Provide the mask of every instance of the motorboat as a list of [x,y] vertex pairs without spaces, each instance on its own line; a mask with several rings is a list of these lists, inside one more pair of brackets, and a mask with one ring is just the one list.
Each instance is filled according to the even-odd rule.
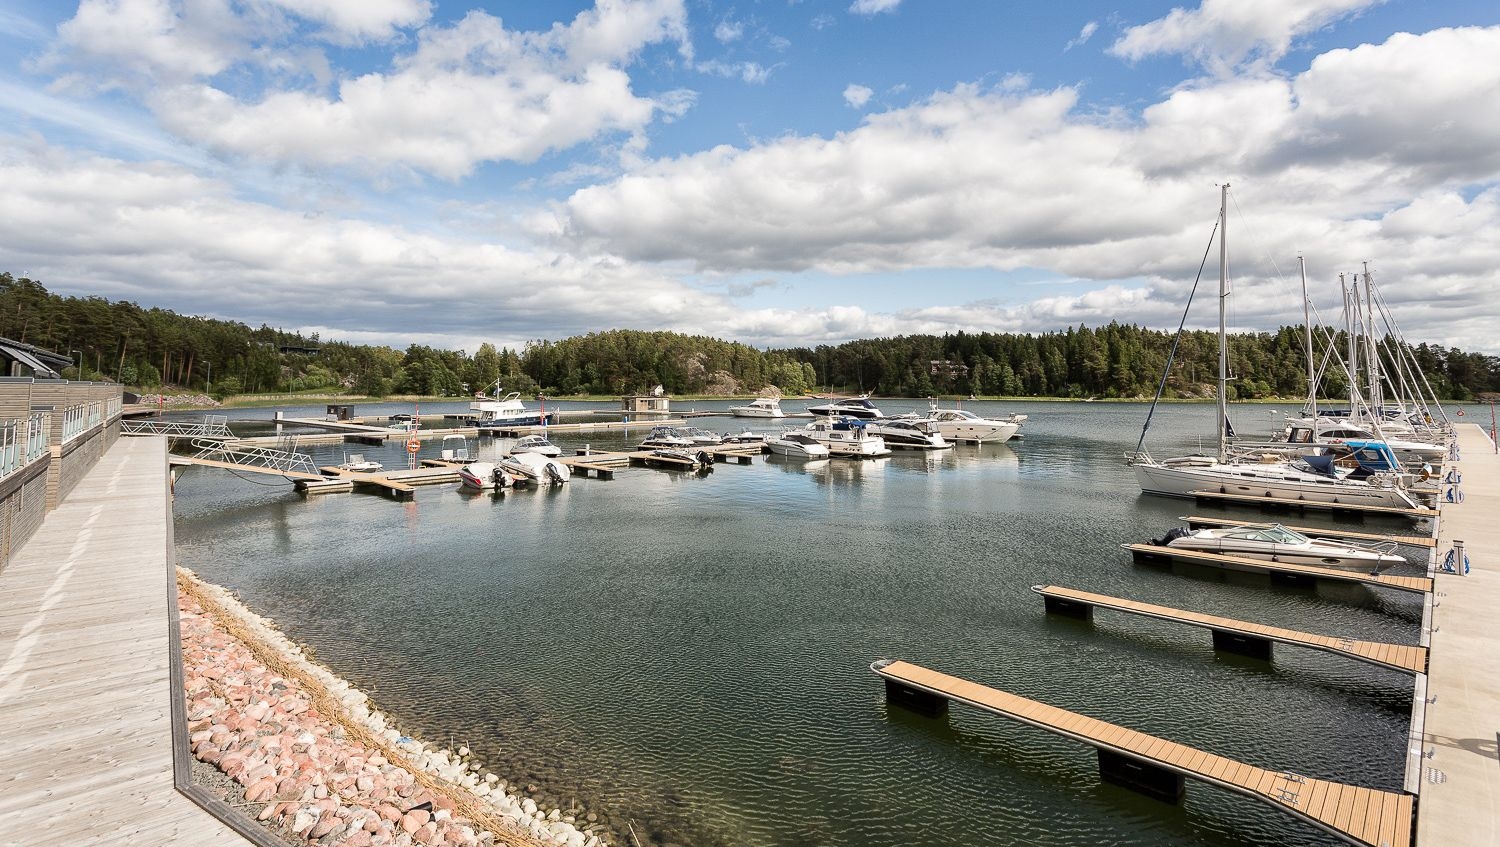
[[463,435],[450,434],[443,437],[440,447],[439,457],[444,461],[466,463],[473,461],[467,439]]
[[779,407],[779,398],[757,398],[747,405],[729,407],[729,411],[733,416],[740,417],[769,418],[782,418],[786,416],[784,411]]
[[1406,438],[1393,438],[1383,432],[1377,433],[1371,426],[1348,420],[1321,417],[1314,419],[1290,419],[1280,439],[1288,445],[1303,448],[1352,442],[1384,441],[1403,463],[1417,465],[1442,462],[1448,454],[1448,446]]
[[518,478],[523,478],[535,484],[559,484],[567,482],[572,474],[569,467],[553,458],[535,452],[509,455],[498,462],[498,468]]
[[493,394],[484,393],[476,394],[469,407],[475,418],[475,424],[480,432],[497,429],[528,426],[545,426],[549,421],[549,416],[543,411],[528,409],[521,401],[519,392],[513,391],[501,396],[498,382],[492,386]]
[[867,420],[885,417],[882,411],[870,401],[867,394],[854,398],[842,398],[830,403],[809,407],[808,411],[818,417],[849,417]]
[[722,439],[721,443],[725,445],[765,445],[767,438],[764,434],[747,431],[737,434],[725,434]]
[[383,464],[372,460],[368,460],[360,453],[346,454],[345,461],[337,466],[341,470],[353,472],[368,473],[383,470]]
[[869,422],[866,427],[868,433],[881,437],[887,446],[894,448],[933,450],[952,448],[953,444],[940,434],[932,422],[922,419],[889,418]]
[[640,449],[647,450],[659,448],[674,449],[691,448],[697,446],[693,440],[687,437],[671,426],[656,426],[651,429],[646,437],[639,445]]
[[1222,186],[1217,234],[1220,240],[1219,321],[1219,363],[1217,387],[1217,454],[1213,456],[1192,456],[1156,460],[1143,447],[1150,414],[1135,453],[1126,455],[1143,493],[1179,497],[1194,497],[1204,492],[1355,506],[1376,506],[1412,509],[1419,505],[1402,485],[1403,475],[1389,472],[1376,473],[1363,480],[1352,480],[1329,464],[1323,469],[1311,468],[1304,457],[1295,459],[1269,454],[1250,457],[1232,455],[1228,439],[1233,436],[1227,408],[1228,352],[1226,324],[1228,289],[1228,254],[1224,247],[1228,215],[1228,184]]
[[1390,541],[1368,544],[1312,538],[1275,523],[1261,523],[1234,527],[1222,527],[1193,530],[1175,528],[1153,543],[1175,549],[1198,551],[1284,563],[1367,572],[1381,572],[1407,561],[1395,552],[1396,542]]
[[915,417],[935,424],[939,434],[949,441],[972,443],[997,443],[1006,441],[1016,436],[1028,416],[1019,414],[1013,414],[1001,419],[985,418],[963,409],[943,409],[933,406],[924,414]]
[[723,443],[723,436],[703,428],[689,427],[681,427],[676,429],[676,434],[689,440],[694,444],[700,446],[715,446]]
[[773,454],[805,460],[826,459],[830,456],[829,448],[814,438],[801,432],[790,431],[766,437],[764,443]]
[[891,451],[880,436],[867,432],[867,422],[860,419],[846,418],[816,420],[806,425],[802,432],[825,446],[832,457],[871,458],[890,455]]
[[492,462],[473,462],[460,468],[458,472],[461,486],[468,489],[481,490],[502,490],[511,486],[513,481],[507,472]]
[[677,448],[658,448],[650,451],[653,458],[666,459],[685,470],[704,471],[712,471],[714,467],[714,456],[705,451]]
[[524,453],[535,453],[549,457],[557,457],[561,455],[561,449],[550,442],[545,435],[529,435],[518,440],[508,451],[511,456]]

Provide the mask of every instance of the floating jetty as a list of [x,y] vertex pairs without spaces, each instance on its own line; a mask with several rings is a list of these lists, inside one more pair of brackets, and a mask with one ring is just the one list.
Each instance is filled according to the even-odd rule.
[[1240,762],[903,661],[877,661],[870,668],[884,679],[888,701],[930,716],[944,715],[951,700],[1095,747],[1101,779],[1167,802],[1178,802],[1185,792],[1185,777],[1248,796],[1313,825],[1348,842],[1369,847],[1411,847],[1416,797],[1410,794],[1379,790],[1270,769]]
[[1093,609],[1103,608],[1211,630],[1214,649],[1265,659],[1271,658],[1271,643],[1281,643],[1328,652],[1414,675],[1426,672],[1428,650],[1424,647],[1358,640],[1316,634],[1183,610],[1051,585],[1039,585],[1031,588],[1045,599],[1046,612],[1084,619],[1091,618]]
[[[1430,536],[1372,533],[1322,527],[1312,527],[1281,524],[1287,529],[1312,537],[1345,539],[1359,541],[1392,541],[1403,545],[1433,548],[1436,544],[1436,539]],[[1179,516],[1178,520],[1186,522],[1191,529],[1218,527],[1239,527],[1265,524],[1263,522],[1245,521],[1199,516]]]
[[1175,560],[1231,570],[1266,573],[1295,582],[1316,579],[1352,582],[1410,592],[1423,593],[1432,591],[1432,579],[1428,577],[1394,576],[1284,563],[1175,548],[1160,545],[1135,543],[1121,545],[1122,549],[1130,551],[1137,562],[1161,562]]
[[1438,509],[1376,506],[1342,503],[1327,503],[1298,499],[1236,494],[1213,491],[1200,490],[1189,492],[1189,496],[1203,504],[1223,505],[1228,504],[1258,506],[1267,511],[1330,511],[1336,514],[1362,517],[1366,514],[1400,516],[1416,520],[1436,518],[1439,514]]

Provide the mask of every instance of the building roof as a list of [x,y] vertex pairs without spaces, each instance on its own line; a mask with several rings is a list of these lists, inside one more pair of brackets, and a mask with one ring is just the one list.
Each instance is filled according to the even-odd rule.
[[66,356],[28,344],[0,337],[0,365],[4,365],[2,375],[8,375],[13,368],[13,363],[18,363],[32,371],[34,376],[45,379],[56,379],[61,378],[60,370],[73,365],[72,360]]

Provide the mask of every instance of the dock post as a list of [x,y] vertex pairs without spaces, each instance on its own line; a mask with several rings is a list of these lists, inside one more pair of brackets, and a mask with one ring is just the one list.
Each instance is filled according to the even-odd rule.
[[1059,615],[1084,620],[1092,620],[1093,605],[1051,596],[1044,596],[1044,607],[1046,613]]
[[1211,629],[1213,646],[1216,651],[1222,651],[1259,659],[1271,660],[1272,656],[1272,641],[1219,629]]
[[1130,789],[1166,803],[1177,804],[1185,794],[1184,778],[1181,774],[1143,762],[1133,758],[1101,748],[1097,750],[1101,780]]
[[927,717],[935,718],[945,716],[948,712],[949,702],[947,698],[928,692],[906,686],[889,678],[884,678],[887,701]]

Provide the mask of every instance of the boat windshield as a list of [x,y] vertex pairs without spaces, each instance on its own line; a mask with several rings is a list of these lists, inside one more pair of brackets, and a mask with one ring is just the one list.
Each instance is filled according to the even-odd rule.
[[1308,543],[1309,539],[1305,536],[1290,530],[1278,524],[1247,527],[1226,534],[1226,537],[1289,545],[1298,545]]

